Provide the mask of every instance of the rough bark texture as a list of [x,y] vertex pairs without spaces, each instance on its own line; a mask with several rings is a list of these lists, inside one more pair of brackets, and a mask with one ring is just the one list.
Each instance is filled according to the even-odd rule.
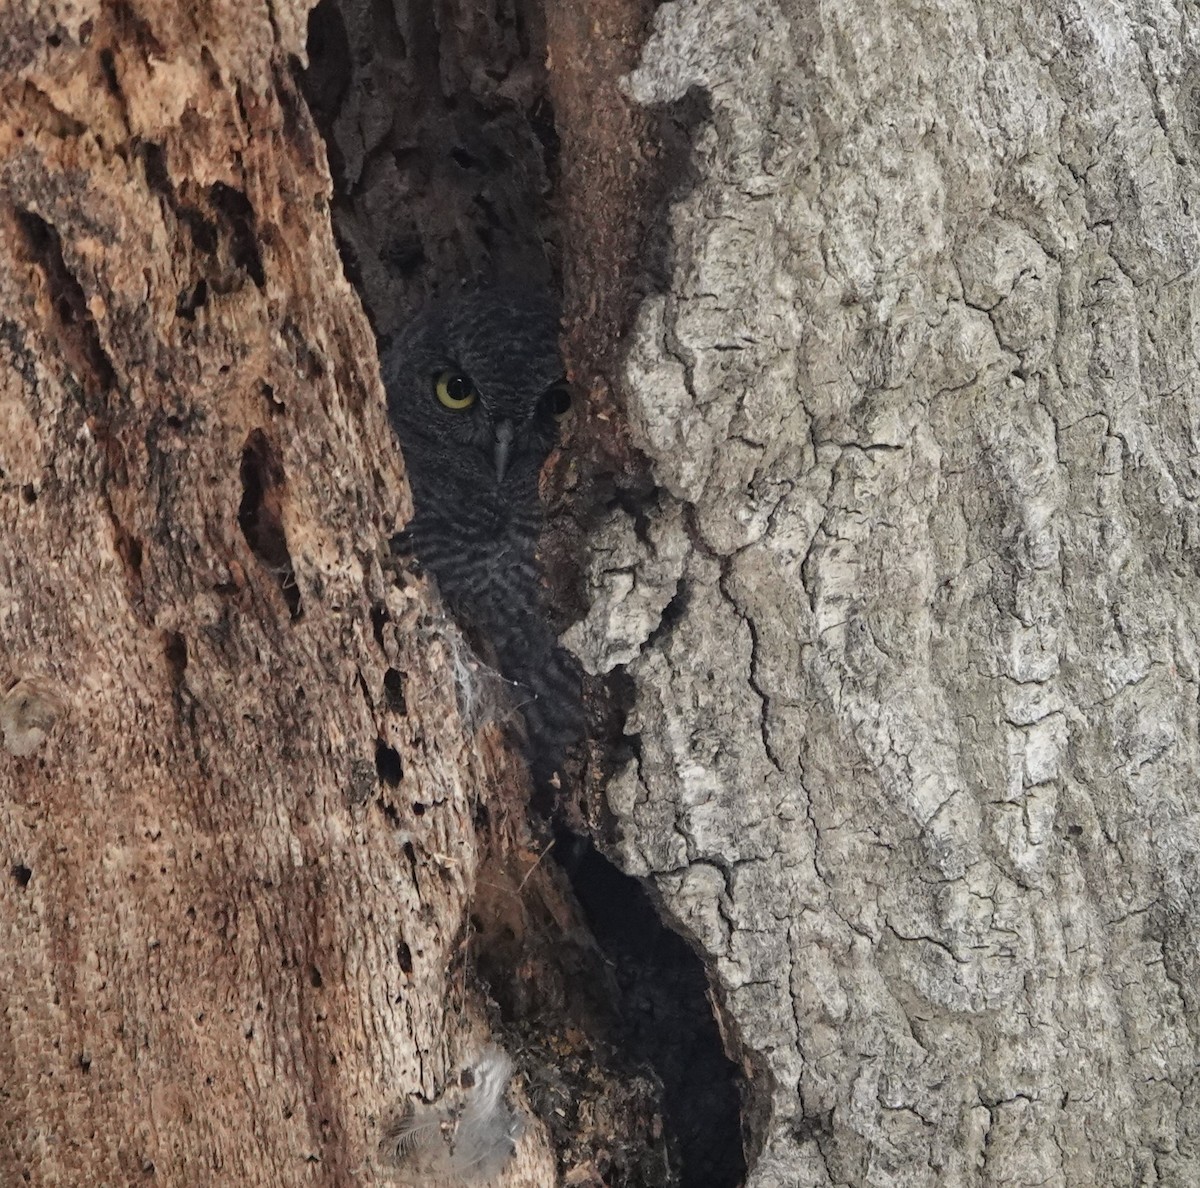
[[[549,101],[543,21],[537,5],[323,3],[318,9],[219,5],[205,8],[145,3],[55,5],[0,16],[0,501],[5,527],[0,573],[4,660],[0,690],[0,842],[11,874],[0,902],[0,945],[23,956],[0,975],[7,1011],[0,1032],[0,1178],[4,1183],[331,1184],[425,1181],[447,1162],[435,1149],[389,1167],[379,1148],[414,1101],[416,1121],[449,1120],[463,1069],[495,1036],[515,1058],[526,1133],[503,1182],[648,1187],[679,1181],[688,1143],[716,1146],[682,1181],[712,1188],[739,1178],[737,1093],[715,1032],[699,961],[661,926],[643,894],[591,850],[564,847],[592,879],[611,932],[635,911],[644,960],[625,949],[619,970],[585,928],[563,872],[525,822],[524,775],[504,746],[512,710],[421,580],[394,567],[385,543],[408,514],[398,453],[383,418],[371,324],[386,338],[427,292],[514,271],[548,278],[555,269],[557,140]],[[616,138],[595,119],[572,167],[578,203],[611,197],[595,236],[619,281],[574,315],[577,359],[613,345],[628,298],[640,214]],[[613,119],[652,122],[618,92],[618,72],[634,64],[639,16],[611,10],[606,35],[617,50],[593,67]],[[618,425],[609,396],[578,418],[573,437],[621,469]],[[588,61],[595,22],[579,0],[549,51],[561,63]],[[684,1065],[655,1070],[665,1042],[703,1071],[722,1125],[694,1109]],[[569,502],[581,469],[563,457],[553,488]],[[657,973],[666,953],[669,981],[620,985],[631,965]],[[558,556],[570,557],[581,527],[559,533]],[[563,109],[592,119],[577,89]]]
[[752,1185],[1193,1185],[1200,1181],[1198,932],[1200,602],[1197,598],[1197,227],[1199,66],[1194,12],[1162,0],[909,4],[698,1],[662,5],[629,92],[649,107],[706,97],[712,116],[696,137],[697,184],[670,212],[673,253],[667,291],[642,304],[625,371],[629,418],[660,487],[648,516],[616,509],[594,543],[589,617],[567,637],[597,671],[627,664],[637,694],[628,725],[639,753],[607,792],[625,869],[654,880],[671,914],[711,961],[729,1035],[754,1069]]
[[[379,546],[406,516],[401,468],[382,414],[372,333],[341,271],[331,221],[376,330],[390,334],[423,290],[512,268],[564,276],[572,358],[590,401],[552,486],[576,518],[551,551],[569,558],[592,509],[602,508],[572,645],[628,693],[630,760],[606,790],[617,854],[709,962],[727,1045],[751,1074],[745,1119],[753,1185],[1192,1185],[1200,1179],[1197,724],[1197,228],[1200,68],[1192,15],[1153,0],[917,5],[701,0],[663,4],[637,64],[638,5],[322,4],[307,97],[329,142],[337,189],[292,69],[305,50],[306,5],[51,2],[0,13],[0,859],[0,998],[0,1180],[7,1184],[345,1184],[377,1181],[379,1125],[414,1093],[437,1099],[500,1021],[569,1184],[667,1182],[653,1080],[622,1054],[609,988],[560,884],[501,793],[520,784],[493,721],[477,729],[458,714],[469,657],[422,582],[383,564]],[[531,1118],[506,1182],[547,1185],[557,1176],[546,1131]],[[622,424],[603,359],[646,287],[624,358]],[[658,206],[681,180],[689,187],[649,237]],[[645,989],[652,1021],[668,981]],[[636,445],[657,486],[639,483]]]
[[[504,818],[494,794],[506,772],[493,725],[474,738],[457,711],[463,644],[417,579],[383,572],[379,547],[407,515],[400,461],[384,419],[373,337],[342,271],[331,232],[325,156],[288,64],[304,47],[306,5],[59,2],[5,8],[0,24],[0,600],[5,698],[0,773],[0,947],[7,956],[0,974],[0,1182],[7,1184],[335,1185],[376,1182],[379,1124],[414,1092],[434,1100],[487,1039],[462,947],[482,851],[476,820]],[[509,1183],[548,1184],[555,1176],[543,1129],[528,1125]],[[517,842],[505,860],[525,874]]]

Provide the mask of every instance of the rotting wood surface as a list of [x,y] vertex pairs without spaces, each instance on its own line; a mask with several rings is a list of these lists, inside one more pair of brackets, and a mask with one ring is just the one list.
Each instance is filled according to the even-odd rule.
[[[434,1095],[481,1038],[464,979],[449,978],[478,862],[472,812],[490,771],[457,719],[450,632],[420,581],[382,573],[379,547],[407,514],[401,466],[384,420],[372,333],[343,275],[330,230],[325,158],[288,64],[303,48],[303,4],[61,4],[7,7],[0,17],[0,630],[5,687],[25,681],[56,720],[32,754],[0,753],[1,950],[0,1182],[7,1184],[338,1184],[369,1181],[376,1121],[410,1090]],[[535,1134],[523,1158],[531,1184],[545,1176]]]

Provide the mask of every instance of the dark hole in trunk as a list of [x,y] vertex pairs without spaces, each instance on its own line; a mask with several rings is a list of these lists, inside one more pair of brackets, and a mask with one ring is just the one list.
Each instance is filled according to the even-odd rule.
[[680,1188],[737,1188],[746,1175],[740,1120],[741,1105],[736,1068],[724,1051],[708,997],[708,987],[703,965],[684,938],[665,925],[648,889],[640,880],[624,874],[587,840],[564,834],[556,851],[594,936],[611,965],[619,995],[616,1005],[628,1054],[654,1068],[663,1085],[662,1111],[679,1160]]

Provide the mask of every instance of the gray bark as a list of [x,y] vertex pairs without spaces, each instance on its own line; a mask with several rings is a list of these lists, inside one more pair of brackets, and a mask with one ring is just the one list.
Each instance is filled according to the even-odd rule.
[[695,142],[698,182],[672,207],[670,291],[642,303],[624,371],[629,416],[660,488],[647,528],[614,511],[596,540],[589,575],[592,613],[567,636],[595,672],[627,663],[637,694],[627,731],[640,737],[639,755],[608,788],[624,867],[655,882],[671,916],[710,960],[728,1034],[752,1070],[752,1185],[1190,1185],[1200,1182],[1197,1097],[1198,629],[1197,309],[1198,69],[1195,11],[1160,0],[887,4],[699,0],[663,5],[628,88],[638,104],[663,105],[700,90],[712,109]]

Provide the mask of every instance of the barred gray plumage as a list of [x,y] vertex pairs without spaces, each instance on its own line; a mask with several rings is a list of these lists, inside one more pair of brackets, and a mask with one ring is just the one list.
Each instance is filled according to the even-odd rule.
[[529,764],[539,786],[553,786],[567,747],[581,736],[583,721],[578,670],[551,631],[542,603],[535,548],[542,521],[537,477],[557,437],[556,419],[569,403],[558,345],[555,307],[544,293],[499,288],[447,299],[426,307],[382,354],[382,370],[390,419],[400,441],[414,498],[414,516],[402,537],[417,559],[435,578],[451,613],[476,644],[493,650],[496,668],[516,686],[516,699],[525,718]]

